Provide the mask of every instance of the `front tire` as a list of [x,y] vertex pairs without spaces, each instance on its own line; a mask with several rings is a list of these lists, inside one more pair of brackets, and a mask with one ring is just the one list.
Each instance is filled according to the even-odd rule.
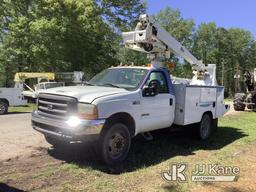
[[207,140],[211,135],[213,131],[214,125],[213,126],[213,121],[210,115],[206,113],[207,114],[204,114],[199,124],[198,125],[197,130],[198,128],[198,136],[200,140]]
[[6,102],[2,101],[0,101],[0,115],[5,114],[8,112],[8,104]]
[[127,126],[121,123],[116,123],[112,125],[110,125],[105,127],[100,137],[98,151],[99,149],[98,154],[99,154],[101,158],[106,164],[111,165],[122,162],[127,156],[129,151],[131,142],[131,138],[130,133]]

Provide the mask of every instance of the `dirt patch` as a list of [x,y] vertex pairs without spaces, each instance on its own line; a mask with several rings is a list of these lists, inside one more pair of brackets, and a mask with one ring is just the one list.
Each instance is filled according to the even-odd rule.
[[77,181],[76,175],[69,174],[69,172],[64,166],[74,161],[79,165],[79,160],[87,161],[88,159],[92,159],[91,155],[95,156],[90,148],[92,144],[88,143],[89,144],[75,144],[58,149],[51,147],[43,147],[33,148],[33,152],[25,155],[8,159],[0,162],[0,191],[7,191],[11,189],[17,189],[27,191],[31,191],[45,189],[49,189],[53,188],[69,181]]
[[[9,186],[13,186],[17,189],[28,191],[31,191],[37,189],[47,188],[53,185],[57,185],[61,181],[67,179],[68,176],[67,173],[59,170],[59,166],[65,162],[57,160],[47,154],[47,148],[42,148],[37,151],[29,156],[24,156],[12,159],[8,161],[4,161],[0,163],[0,182],[4,183]],[[1,190],[1,184],[0,186],[0,192]]]
[[206,182],[196,186],[191,189],[191,192],[201,191],[214,192],[224,192],[222,191],[231,192],[255,192],[256,190],[256,183],[254,177],[255,179],[256,167],[255,163],[256,161],[256,151],[255,147],[256,143],[254,142],[246,147],[246,149],[243,148],[234,153],[232,165],[239,166],[240,170],[238,181],[234,182]]
[[0,161],[6,160],[17,157],[29,155],[35,152],[35,148],[40,146],[43,147],[49,147],[50,145],[46,143],[46,142],[43,135],[39,133],[32,129],[31,124],[31,114],[29,113],[16,113],[18,114],[13,114],[1,115],[0,118],[0,126]]
[[233,102],[226,102],[226,105],[227,103],[230,107],[230,110],[223,116],[236,116],[240,114],[242,112],[238,111],[235,111],[233,106]]

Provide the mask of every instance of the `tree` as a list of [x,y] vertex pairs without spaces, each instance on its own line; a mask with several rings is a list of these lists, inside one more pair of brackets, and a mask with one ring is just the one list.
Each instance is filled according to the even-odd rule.
[[124,47],[122,43],[122,39],[120,35],[121,32],[126,31],[134,30],[140,14],[144,14],[146,11],[146,2],[138,0],[133,0],[129,1],[123,0],[115,1],[117,0],[98,0],[98,2],[102,15],[117,33],[118,35],[115,40],[114,45],[115,43],[115,54],[116,64],[129,64],[133,63],[136,65],[141,65],[148,64],[149,62],[145,54],[130,50]]
[[28,22],[29,20],[28,13],[30,1],[28,0],[15,1],[11,1],[3,0],[0,5],[1,35],[1,47],[0,45],[1,58],[0,59],[2,67],[1,71],[3,71],[5,75],[7,80],[5,83],[8,86],[13,78],[13,74],[14,72],[23,68],[25,63],[29,62],[29,56],[28,48],[30,43],[30,39],[28,35],[27,36],[28,30]]
[[192,42],[192,36],[194,29],[195,25],[193,20],[189,19],[185,19],[181,17],[181,14],[179,10],[177,9],[173,10],[168,6],[164,9],[166,10],[161,10],[157,13],[156,18],[156,19],[161,26],[168,32],[173,36],[180,42],[185,46],[190,47]]
[[[187,19],[182,18],[181,15],[180,11],[178,9],[174,10],[167,6],[165,10],[160,10],[156,16],[156,19],[163,28],[173,36],[186,47],[186,48],[191,49],[191,48],[193,41],[192,42],[193,33],[195,25],[193,20]],[[188,63],[185,62],[181,59],[174,55],[172,55],[171,58],[166,61],[167,63],[169,62],[173,62],[177,64],[171,74],[176,75],[182,77],[191,77],[191,68]]]
[[[107,66],[113,59],[114,48],[111,43],[115,38],[116,35],[110,27],[104,22],[98,13],[97,6],[93,1],[87,0],[88,1],[80,0],[67,0],[63,1],[59,0],[52,1],[42,2],[35,12],[36,14],[36,19],[31,24],[31,30],[34,35],[35,33],[35,39],[38,40],[34,45],[35,54],[39,55],[35,58],[39,58],[42,55],[49,55],[48,60],[49,60],[43,67],[53,71],[63,71],[67,70],[71,71],[76,70],[86,70],[87,73],[94,73],[102,69],[105,65]],[[38,49],[42,45],[44,47]]]
[[212,22],[206,24],[204,23],[200,25],[194,36],[194,40],[193,51],[198,59],[201,59],[203,63],[216,63],[215,58],[216,60],[215,53],[216,55],[217,41],[216,36],[217,28],[216,24]]
[[[229,65],[235,70],[230,71],[228,82],[227,82],[230,87],[229,86],[229,91],[232,96],[234,92],[239,92],[241,91],[241,87],[239,81],[243,81],[243,73],[245,69],[250,70],[251,70],[254,65],[251,65],[250,56],[250,51],[252,46],[255,41],[251,32],[241,29],[236,28],[232,28],[227,31],[231,40],[230,47],[230,52],[229,57],[231,58],[231,62]],[[234,75],[236,74],[239,73],[241,77],[242,78],[234,80]]]
[[120,64],[131,65],[131,64],[138,65],[142,65],[149,64],[149,60],[147,58],[145,53],[137,52],[133,50],[128,49],[124,47],[119,47],[117,52],[116,54],[116,58],[119,62]]
[[204,23],[200,25],[194,36],[193,53],[206,64],[214,63],[217,64],[217,81],[222,85],[226,86],[226,95],[232,95],[236,92],[241,90],[239,80],[234,80],[234,75],[239,73],[241,77],[240,79],[242,80],[242,74],[244,70],[252,65],[250,60],[253,58],[251,50],[254,40],[252,35],[250,32],[240,29],[236,29],[232,28],[228,30],[222,28],[218,28],[215,23],[211,22],[206,24]]
[[108,23],[111,25],[115,28],[123,30],[128,30],[132,29],[139,17],[139,15],[146,12],[146,2],[144,2],[140,0],[128,0],[130,1],[124,0],[96,0],[97,3],[100,9],[100,13],[103,17],[107,19]]
[[119,61],[116,59],[117,45],[120,43],[119,32],[121,28],[127,28],[128,25],[135,20],[134,16],[144,10],[144,3],[139,1],[122,1],[104,0],[100,1],[96,0],[51,0],[47,1],[35,0],[23,0],[19,1],[9,0],[0,0],[0,45],[1,52],[0,59],[3,72],[7,72],[7,78],[11,83],[14,72],[21,71],[63,71],[84,70],[86,73],[93,74]]
[[[147,64],[149,62],[145,54],[123,48],[120,32],[134,29],[137,21],[140,14],[145,13],[146,6],[145,2],[138,0],[125,1],[121,0],[50,0],[46,1],[36,0],[0,0],[0,73],[3,74],[0,79],[0,85],[10,85],[12,81],[14,73],[18,71],[65,71],[82,70],[88,74],[94,74],[107,67],[113,65],[120,63],[127,64],[133,63],[139,65]],[[239,91],[239,83],[234,81],[234,75],[240,71],[240,76],[245,69],[250,70],[255,67],[256,57],[256,41],[252,34],[248,31],[236,28],[227,29],[217,27],[214,22],[208,23],[203,23],[196,28],[193,20],[183,18],[179,10],[174,10],[167,6],[166,9],[160,11],[155,16],[160,25],[192,52],[197,58],[202,60],[206,64],[213,63],[217,63],[217,81],[227,87],[226,95],[233,95],[235,91]],[[176,66],[172,73],[174,75],[184,77],[192,77],[190,65],[175,55],[171,55],[171,58],[166,60],[166,63],[171,62],[175,62]]]

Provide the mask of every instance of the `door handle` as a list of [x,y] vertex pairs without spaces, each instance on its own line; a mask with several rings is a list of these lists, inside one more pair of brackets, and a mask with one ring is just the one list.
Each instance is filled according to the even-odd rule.
[[173,104],[173,98],[170,98],[169,103],[170,106],[174,105]]

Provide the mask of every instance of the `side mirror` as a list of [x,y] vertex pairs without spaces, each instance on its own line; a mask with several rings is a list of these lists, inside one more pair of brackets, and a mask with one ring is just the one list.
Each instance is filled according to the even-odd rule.
[[158,93],[158,87],[160,83],[158,80],[154,80],[150,81],[150,82],[148,86],[144,86],[143,91],[142,93],[144,97],[152,97],[157,95]]

